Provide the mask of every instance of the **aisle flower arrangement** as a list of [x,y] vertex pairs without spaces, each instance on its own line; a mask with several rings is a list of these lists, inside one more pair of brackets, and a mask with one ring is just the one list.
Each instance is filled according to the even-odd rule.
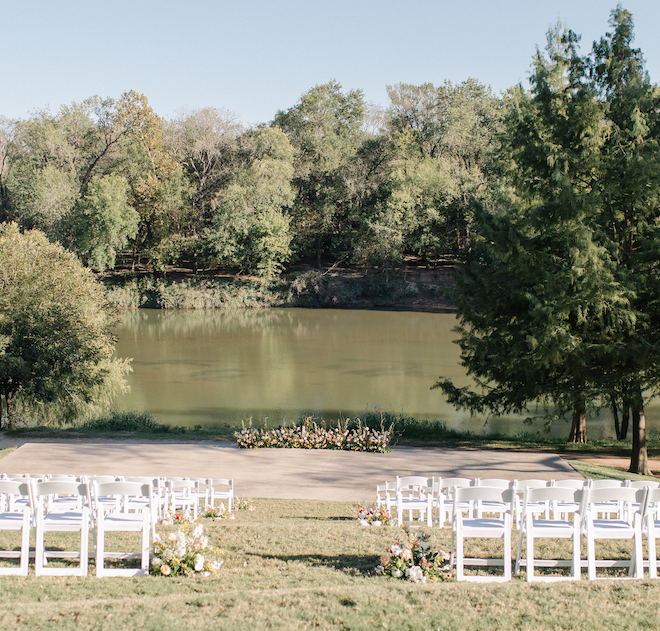
[[254,506],[251,499],[247,498],[239,499],[241,498],[234,498],[234,510],[241,510],[251,512],[255,510]]
[[309,449],[325,449],[363,451],[384,453],[390,451],[390,444],[394,429],[393,425],[386,429],[375,430],[364,425],[357,419],[355,427],[349,427],[350,419],[340,422],[337,427],[325,428],[306,418],[300,425],[289,427],[281,427],[271,430],[248,427],[244,427],[241,431],[234,434],[240,448],[266,448],[271,447]]
[[222,502],[217,506],[213,506],[207,505],[202,513],[202,517],[213,520],[230,519],[235,519],[235,516],[233,512],[228,510],[226,506]]
[[454,578],[454,572],[448,562],[450,557],[447,552],[440,550],[432,550],[427,540],[428,536],[422,533],[409,533],[407,541],[393,543],[388,552],[381,557],[381,562],[376,568],[376,573],[412,582],[419,583],[446,581]]
[[373,506],[369,507],[359,502],[357,504],[359,524],[363,526],[387,526],[392,525],[392,517],[388,508],[382,505],[374,508]]
[[157,535],[154,544],[154,548],[150,571],[151,574],[161,576],[184,576],[188,577],[197,576],[207,576],[217,573],[223,562],[216,557],[223,554],[222,550],[209,548],[208,537],[204,535],[204,527],[200,524],[188,522],[182,522],[177,531],[170,532],[164,539]]

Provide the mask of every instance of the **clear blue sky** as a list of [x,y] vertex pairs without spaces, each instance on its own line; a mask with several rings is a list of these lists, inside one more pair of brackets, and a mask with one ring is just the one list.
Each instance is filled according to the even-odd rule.
[[[26,118],[31,111],[49,107],[54,113],[61,106],[96,94],[116,98],[131,88],[145,94],[155,111],[168,119],[184,108],[216,107],[231,110],[246,124],[271,121],[277,110],[290,108],[309,88],[335,78],[346,89],[362,89],[367,100],[387,106],[386,85],[456,82],[472,77],[490,86],[497,93],[521,81],[525,86],[536,45],[544,47],[546,30],[560,19],[582,36],[582,52],[589,52],[592,42],[608,31],[608,18],[617,0],[343,0],[131,0],[0,0],[0,114],[10,118]],[[627,0],[622,3],[634,16],[637,47],[643,50],[652,81],[660,83],[660,0]]]

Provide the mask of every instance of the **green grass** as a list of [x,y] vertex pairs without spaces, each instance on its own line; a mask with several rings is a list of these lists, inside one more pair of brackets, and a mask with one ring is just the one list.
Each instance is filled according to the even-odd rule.
[[610,467],[588,463],[577,460],[567,460],[570,465],[579,473],[586,478],[596,479],[635,480],[658,480],[652,476],[647,476],[631,473]]
[[[210,544],[224,549],[224,566],[216,577],[194,579],[172,579],[157,577],[126,579],[93,577],[82,578],[54,577],[0,577],[0,624],[7,629],[262,629],[453,629],[457,630],[524,629],[654,629],[660,627],[660,581],[609,581],[529,585],[520,577],[507,584],[446,583],[417,585],[375,575],[374,567],[400,531],[393,527],[360,528],[353,503],[292,500],[256,500],[254,512],[238,512],[235,520],[204,521],[210,532]],[[450,531],[431,529],[432,546],[449,547]],[[629,542],[612,542],[606,551],[625,556],[629,554]],[[551,544],[549,552],[568,555],[562,544]],[[8,545],[11,534],[2,533],[0,545]],[[492,553],[490,543],[483,548]]]

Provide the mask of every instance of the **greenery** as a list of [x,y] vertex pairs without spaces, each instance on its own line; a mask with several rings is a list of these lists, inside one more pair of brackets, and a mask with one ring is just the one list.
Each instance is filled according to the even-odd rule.
[[186,432],[186,428],[178,426],[173,426],[165,424],[157,423],[151,415],[146,413],[122,412],[114,411],[109,414],[98,418],[87,420],[75,425],[75,429],[79,431],[102,432],[129,432],[152,433],[165,433],[178,434]]
[[22,419],[57,417],[62,423],[90,410],[98,410],[109,404],[114,395],[127,389],[124,377],[129,370],[129,361],[114,358],[113,317],[104,300],[102,288],[93,275],[77,258],[58,244],[50,243],[43,233],[35,230],[22,233],[16,224],[0,224],[0,426],[13,427],[19,414]]
[[[0,623],[6,629],[115,629],[119,628],[178,629],[183,622],[189,628],[208,628],[209,620],[226,629],[307,629],[437,628],[458,630],[523,629],[647,629],[660,627],[659,581],[588,581],[527,585],[523,574],[508,584],[478,584],[447,582],[416,584],[380,576],[375,572],[382,556],[397,537],[395,528],[361,528],[356,520],[354,502],[255,499],[256,511],[238,511],[234,520],[207,521],[209,546],[224,549],[223,565],[218,574],[203,578],[96,578],[93,574],[86,578],[68,577],[0,577]],[[450,529],[433,528],[428,532],[431,549],[449,549]],[[570,559],[570,543],[563,540],[546,545],[539,540],[539,554],[565,554]],[[630,541],[600,543],[617,556],[630,554]],[[2,532],[0,544],[4,549],[15,545],[17,533]],[[502,554],[495,542],[486,542],[483,552]],[[74,537],[67,533],[56,533],[53,537]],[[108,533],[120,538],[131,534]],[[513,550],[518,543],[514,533]]]
[[569,464],[581,475],[586,478],[595,479],[635,480],[655,480],[654,476],[645,476],[615,469],[611,467],[585,462],[578,460],[568,460]]
[[549,32],[545,55],[538,51],[532,71],[530,94],[517,89],[509,95],[501,138],[502,179],[491,198],[476,210],[478,238],[459,283],[458,309],[463,363],[478,385],[477,390],[457,387],[448,379],[437,383],[456,407],[498,413],[523,410],[530,401],[548,402],[558,413],[573,412],[572,441],[586,442],[586,410],[606,406],[633,416],[631,471],[648,474],[644,403],[658,388],[659,353],[656,261],[658,257],[657,213],[660,182],[655,165],[659,153],[657,104],[660,93],[650,84],[640,51],[632,48],[632,16],[619,5],[611,14],[612,31],[595,44],[591,56],[581,58],[576,47],[580,37],[559,26]]

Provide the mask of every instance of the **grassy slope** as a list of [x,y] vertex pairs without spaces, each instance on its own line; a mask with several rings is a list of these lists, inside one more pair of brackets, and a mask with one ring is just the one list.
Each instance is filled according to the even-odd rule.
[[[636,629],[660,627],[660,581],[630,581],[563,583],[528,586],[521,577],[508,584],[469,584],[446,583],[417,585],[375,575],[374,568],[382,554],[397,537],[397,528],[362,528],[358,524],[353,503],[255,499],[255,512],[239,512],[233,521],[204,522],[210,531],[211,543],[225,549],[225,563],[218,576],[204,579],[173,579],[153,577],[139,579],[45,578],[0,577],[0,624],[7,629],[173,629],[177,628],[270,629],[495,629]],[[432,530],[432,545],[449,547],[449,528]],[[616,543],[612,545],[625,556],[629,545]],[[4,532],[0,544],[7,544]]]

